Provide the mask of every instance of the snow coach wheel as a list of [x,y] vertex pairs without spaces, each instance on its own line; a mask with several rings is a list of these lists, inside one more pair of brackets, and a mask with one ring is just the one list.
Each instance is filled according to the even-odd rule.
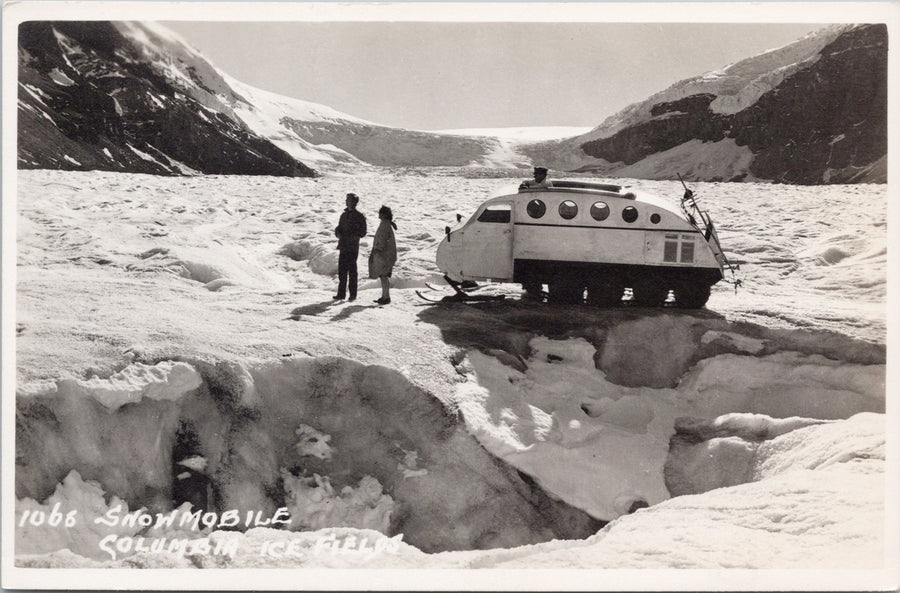
[[658,278],[648,278],[634,281],[632,286],[633,298],[635,303],[641,306],[662,306],[668,297],[669,289]]
[[711,291],[711,286],[704,284],[698,284],[683,282],[676,285],[674,290],[675,304],[681,308],[700,308],[704,306],[710,297]]
[[584,285],[582,281],[574,276],[566,275],[559,275],[550,280],[548,285],[549,293],[549,302],[557,304],[579,304],[583,302],[584,289]]
[[587,291],[587,304],[594,306],[605,307],[611,307],[620,304],[624,294],[625,286],[620,278],[613,276],[592,280],[588,282]]

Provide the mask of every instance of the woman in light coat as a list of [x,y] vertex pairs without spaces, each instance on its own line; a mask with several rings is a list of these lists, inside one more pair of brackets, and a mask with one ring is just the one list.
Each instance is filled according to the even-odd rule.
[[372,250],[369,259],[369,275],[372,279],[377,278],[381,281],[382,297],[374,301],[381,305],[391,303],[389,291],[392,269],[397,259],[397,254],[394,231],[398,227],[393,222],[392,210],[388,207],[382,206],[378,212],[380,223],[375,234]]

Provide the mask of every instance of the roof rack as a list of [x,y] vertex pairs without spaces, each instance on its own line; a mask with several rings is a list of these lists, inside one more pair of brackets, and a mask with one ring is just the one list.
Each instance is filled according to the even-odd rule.
[[584,190],[605,192],[620,193],[623,187],[619,185],[589,182],[562,180],[552,180],[552,186],[548,188],[540,187],[520,187],[519,192],[557,190]]
[[620,192],[623,187],[619,185],[590,182],[561,180],[552,180],[552,186],[560,188],[583,189],[590,189],[603,191]]

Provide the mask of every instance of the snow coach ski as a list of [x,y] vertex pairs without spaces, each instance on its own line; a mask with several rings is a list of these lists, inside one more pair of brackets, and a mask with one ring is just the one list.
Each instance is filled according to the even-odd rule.
[[[424,300],[435,303],[472,302],[480,302],[501,301],[505,299],[505,295],[473,295],[470,291],[478,290],[482,286],[470,281],[456,282],[445,275],[444,279],[455,292],[451,295],[447,295],[440,298],[434,298],[416,289],[416,294]],[[439,288],[426,282],[426,286],[433,291],[438,291]]]
[[[472,300],[473,296],[461,287],[465,281],[519,283],[529,296],[542,299],[545,284],[549,303],[613,306],[621,304],[628,288],[632,293],[631,303],[641,306],[664,306],[672,293],[674,307],[697,308],[705,306],[714,284],[725,279],[726,269],[734,276],[735,267],[726,258],[710,215],[698,206],[695,195],[686,185],[680,211],[657,197],[618,185],[579,180],[553,180],[551,187],[507,187],[480,205],[466,222],[459,216],[456,227],[445,227],[445,236],[437,249],[436,264],[457,293],[445,299],[452,301]],[[730,280],[737,288],[740,280]]]

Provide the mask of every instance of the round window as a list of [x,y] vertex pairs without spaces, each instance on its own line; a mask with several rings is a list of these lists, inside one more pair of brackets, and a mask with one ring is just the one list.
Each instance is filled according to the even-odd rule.
[[659,214],[657,213],[653,213],[650,218],[650,220],[653,224],[657,224],[660,222],[661,218]]
[[577,214],[578,210],[577,206],[574,202],[570,200],[566,200],[561,203],[559,207],[559,213],[561,217],[567,220],[573,219]]
[[610,215],[610,210],[607,204],[603,202],[595,202],[591,207],[591,215],[595,220],[600,221],[605,220]]
[[628,206],[622,210],[622,217],[625,222],[632,223],[636,221],[638,217],[638,212],[636,208],[632,206]]
[[526,208],[528,214],[533,218],[541,218],[546,212],[546,206],[544,202],[538,199],[534,199],[529,201]]

